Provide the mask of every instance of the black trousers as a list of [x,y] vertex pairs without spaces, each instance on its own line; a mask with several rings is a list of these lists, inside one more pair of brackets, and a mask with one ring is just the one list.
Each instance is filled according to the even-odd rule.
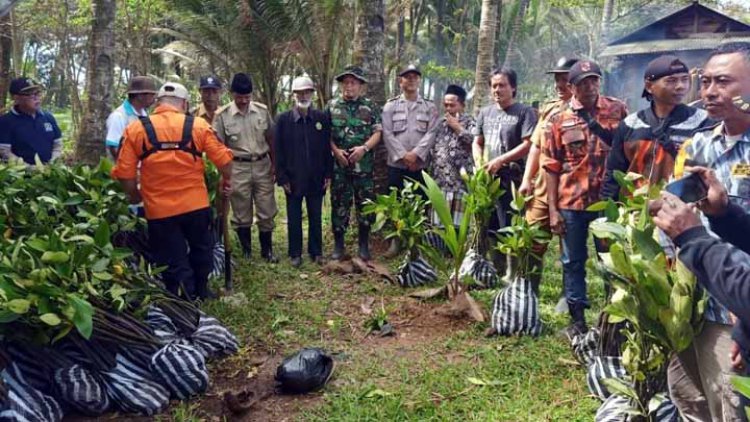
[[[408,179],[412,179],[424,186],[424,179],[422,174],[422,170],[414,171],[410,171],[407,169],[402,169],[388,166],[387,168],[388,188],[396,187],[399,192],[404,188],[404,182]],[[423,190],[419,189],[417,191],[422,197],[426,199],[426,195]]]
[[302,202],[305,201],[308,219],[308,252],[311,257],[322,256],[322,209],[323,195],[319,194],[296,196],[287,194],[286,199],[288,242],[288,253],[290,257],[301,257],[302,253],[303,236],[302,229]]
[[167,290],[175,294],[179,294],[182,289],[182,296],[192,300],[198,297],[205,297],[207,290],[208,275],[211,269],[212,261],[212,238],[209,228],[211,215],[209,207],[198,210],[162,219],[148,220],[149,244],[159,265],[166,265],[167,269],[163,274]]

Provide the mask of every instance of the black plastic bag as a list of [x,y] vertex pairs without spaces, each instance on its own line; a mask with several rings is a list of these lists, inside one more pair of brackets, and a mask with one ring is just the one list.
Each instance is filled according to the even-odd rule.
[[284,359],[277,369],[276,375],[276,379],[282,392],[292,394],[302,394],[316,390],[324,386],[329,379],[333,371],[333,361],[331,357],[325,354],[323,350],[316,348],[305,348],[295,354]]

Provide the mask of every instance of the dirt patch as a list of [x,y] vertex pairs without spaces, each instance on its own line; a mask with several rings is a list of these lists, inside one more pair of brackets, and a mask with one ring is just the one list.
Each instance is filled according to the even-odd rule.
[[[396,358],[423,359],[431,354],[425,347],[443,338],[447,338],[459,331],[470,329],[472,323],[467,317],[457,317],[445,312],[446,303],[442,301],[425,302],[405,296],[388,296],[382,297],[375,291],[369,299],[357,291],[359,282],[356,277],[333,277],[321,276],[321,280],[327,287],[337,282],[344,291],[331,301],[326,310],[326,317],[341,322],[341,327],[327,326],[321,328],[321,341],[337,360],[337,368],[332,380],[347,373],[347,367],[356,363],[349,360],[350,355],[360,360],[372,355],[385,353]],[[212,421],[281,421],[295,420],[301,412],[319,405],[324,397],[322,392],[293,396],[276,394],[274,377],[277,368],[284,356],[276,351],[248,346],[235,356],[213,362],[209,366],[212,382],[208,392],[204,395],[189,402],[186,413],[201,420]],[[363,303],[368,304],[372,310],[382,306],[386,308],[389,321],[395,330],[395,335],[382,337],[365,329],[365,323],[372,315],[367,313]],[[242,391],[251,392],[257,402],[243,414],[233,414],[224,401],[224,394],[228,392],[237,393]],[[77,416],[65,417],[66,421],[89,421],[113,420],[121,422],[135,422],[154,420],[149,418],[112,414],[97,418],[88,418]],[[461,354],[446,357],[450,362],[464,359]],[[170,411],[160,415],[160,420],[170,420]],[[301,297],[315,292],[299,292]],[[387,359],[383,365],[389,365],[391,360]],[[172,410],[179,403],[172,402]],[[173,413],[172,419],[179,417]]]

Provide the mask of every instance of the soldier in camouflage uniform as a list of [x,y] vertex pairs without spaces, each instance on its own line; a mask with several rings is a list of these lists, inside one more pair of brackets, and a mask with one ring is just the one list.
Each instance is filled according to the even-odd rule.
[[359,257],[365,260],[370,260],[369,245],[369,234],[372,218],[361,213],[365,200],[374,198],[373,168],[374,162],[373,149],[381,139],[381,117],[378,108],[370,99],[360,96],[363,87],[367,81],[361,68],[349,66],[340,74],[336,76],[336,80],[340,85],[341,97],[331,100],[326,110],[331,122],[331,147],[335,160],[334,173],[331,191],[332,215],[332,222],[335,244],[332,258],[338,260],[344,256],[344,235],[349,224],[352,201],[356,207],[359,232],[358,237]]

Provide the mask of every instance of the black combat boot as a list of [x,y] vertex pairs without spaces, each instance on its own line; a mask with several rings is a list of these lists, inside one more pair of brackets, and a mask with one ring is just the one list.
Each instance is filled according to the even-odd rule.
[[340,260],[344,257],[345,253],[345,233],[342,231],[334,231],[334,248],[332,256],[332,260]]
[[251,227],[240,227],[236,229],[236,230],[240,244],[242,248],[244,258],[249,259],[251,256]]
[[267,262],[272,263],[276,263],[280,260],[273,254],[272,241],[272,231],[264,232],[260,231],[259,234],[259,238],[261,246],[261,255]]
[[360,225],[358,235],[358,254],[360,258],[366,261],[370,261],[371,257],[369,250],[369,237],[370,227],[366,225]]

